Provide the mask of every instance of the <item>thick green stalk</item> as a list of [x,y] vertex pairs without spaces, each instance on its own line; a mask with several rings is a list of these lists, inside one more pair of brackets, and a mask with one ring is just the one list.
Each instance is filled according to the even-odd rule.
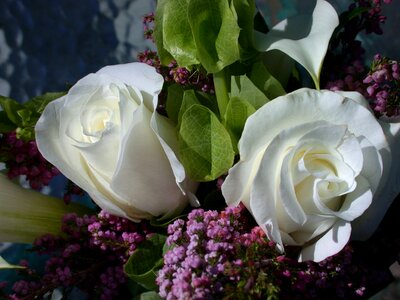
[[213,79],[215,91],[216,96],[221,119],[224,119],[224,117],[229,99],[227,81],[226,75],[224,71],[225,70],[222,70],[218,72],[213,74]]

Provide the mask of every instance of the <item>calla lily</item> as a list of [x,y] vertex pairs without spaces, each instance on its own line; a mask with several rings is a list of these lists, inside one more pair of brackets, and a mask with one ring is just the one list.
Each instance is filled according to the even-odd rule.
[[60,234],[62,216],[67,213],[74,212],[80,214],[91,212],[87,207],[76,204],[65,205],[62,200],[48,196],[32,190],[25,189],[9,180],[5,175],[0,173],[0,241],[4,242],[27,243],[31,243],[39,236],[45,234]]
[[[326,0],[317,0],[312,16],[306,15],[300,15],[289,18],[282,21],[276,25],[266,34],[255,32],[255,45],[258,50],[263,51],[279,50],[286,54],[303,66],[308,71],[312,78],[317,89],[319,89],[319,82],[322,63],[327,51],[329,41],[333,32],[339,23],[338,15],[333,7]],[[280,68],[279,72],[283,72]]]
[[25,268],[25,267],[17,265],[13,265],[7,262],[4,258],[0,256],[0,269],[20,269]]

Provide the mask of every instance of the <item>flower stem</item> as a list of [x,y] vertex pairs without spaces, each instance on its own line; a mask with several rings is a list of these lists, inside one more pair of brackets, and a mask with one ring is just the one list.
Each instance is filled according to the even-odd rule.
[[222,70],[218,72],[213,74],[213,79],[217,101],[221,119],[224,119],[224,117],[227,106],[229,99],[227,83],[226,73]]

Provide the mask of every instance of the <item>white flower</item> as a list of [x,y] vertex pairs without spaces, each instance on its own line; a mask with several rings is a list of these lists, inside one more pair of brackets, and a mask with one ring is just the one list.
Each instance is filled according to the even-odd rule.
[[299,261],[309,260],[320,261],[340,251],[349,240],[352,228],[351,222],[365,213],[367,222],[358,222],[358,231],[367,235],[374,231],[391,201],[394,193],[390,193],[390,200],[382,191],[389,175],[391,156],[387,137],[381,125],[368,108],[365,99],[358,93],[339,93],[302,89],[284,96],[279,97],[263,106],[247,120],[239,145],[240,160],[230,171],[222,187],[223,195],[229,205],[237,205],[241,200],[271,240],[275,241],[282,251],[283,244],[303,246]]
[[[256,48],[261,51],[267,51],[269,56],[268,59],[268,69],[279,78],[287,80],[289,75],[292,70],[290,61],[285,58],[285,55],[289,56],[303,66],[308,72],[312,78],[317,88],[319,88],[319,80],[322,63],[327,51],[330,39],[335,29],[339,24],[339,19],[337,13],[330,3],[324,0],[317,0],[313,11],[311,15],[307,15],[299,14],[284,20],[277,24],[266,34],[255,32],[255,38]],[[282,52],[283,56],[275,51],[270,50],[278,50]]]
[[50,103],[46,108],[36,126],[36,138],[39,150],[45,158],[53,164],[67,177],[87,192],[100,207],[114,214],[136,220],[155,216],[168,217],[178,212],[187,205],[188,199],[195,187],[185,179],[185,173],[175,154],[177,139],[174,125],[155,112],[158,96],[163,84],[162,76],[157,73],[154,68],[142,63],[132,63],[123,65],[109,66],[102,69],[95,74],[90,74],[78,81],[65,96]]
[[[64,204],[62,200],[52,197],[30,189],[25,189],[18,184],[12,181],[4,174],[0,173],[0,217],[0,242],[25,243],[33,243],[37,237],[46,234],[60,235],[61,231],[61,219],[67,213],[76,213],[80,215],[91,212],[91,210],[84,206],[76,203],[72,203],[68,206]],[[1,256],[0,258],[0,270],[1,268]]]

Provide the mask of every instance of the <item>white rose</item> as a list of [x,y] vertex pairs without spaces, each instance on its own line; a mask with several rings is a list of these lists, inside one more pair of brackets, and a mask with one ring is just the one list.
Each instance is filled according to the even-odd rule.
[[68,94],[48,104],[36,126],[36,138],[39,150],[46,159],[53,164],[67,177],[87,192],[100,207],[114,214],[136,220],[155,216],[168,217],[180,211],[186,206],[195,186],[186,180],[184,169],[175,156],[177,144],[175,127],[168,120],[155,112],[158,96],[163,84],[163,79],[154,68],[142,63],[133,63],[124,65],[108,66],[81,79],[69,90]]
[[[283,250],[283,244],[303,246],[299,261],[309,260],[320,261],[340,251],[347,243],[351,234],[352,226],[356,223],[359,236],[365,238],[374,231],[398,190],[398,186],[386,193],[382,192],[390,175],[391,156],[388,141],[394,140],[389,130],[384,131],[380,123],[369,110],[365,99],[358,93],[339,93],[302,89],[285,96],[279,97],[263,106],[247,120],[239,145],[240,160],[230,171],[222,187],[223,195],[229,205],[237,205],[241,200],[271,240],[275,241],[279,249]],[[385,123],[384,128],[390,129],[389,125]],[[357,218],[357,222],[351,222]]]

